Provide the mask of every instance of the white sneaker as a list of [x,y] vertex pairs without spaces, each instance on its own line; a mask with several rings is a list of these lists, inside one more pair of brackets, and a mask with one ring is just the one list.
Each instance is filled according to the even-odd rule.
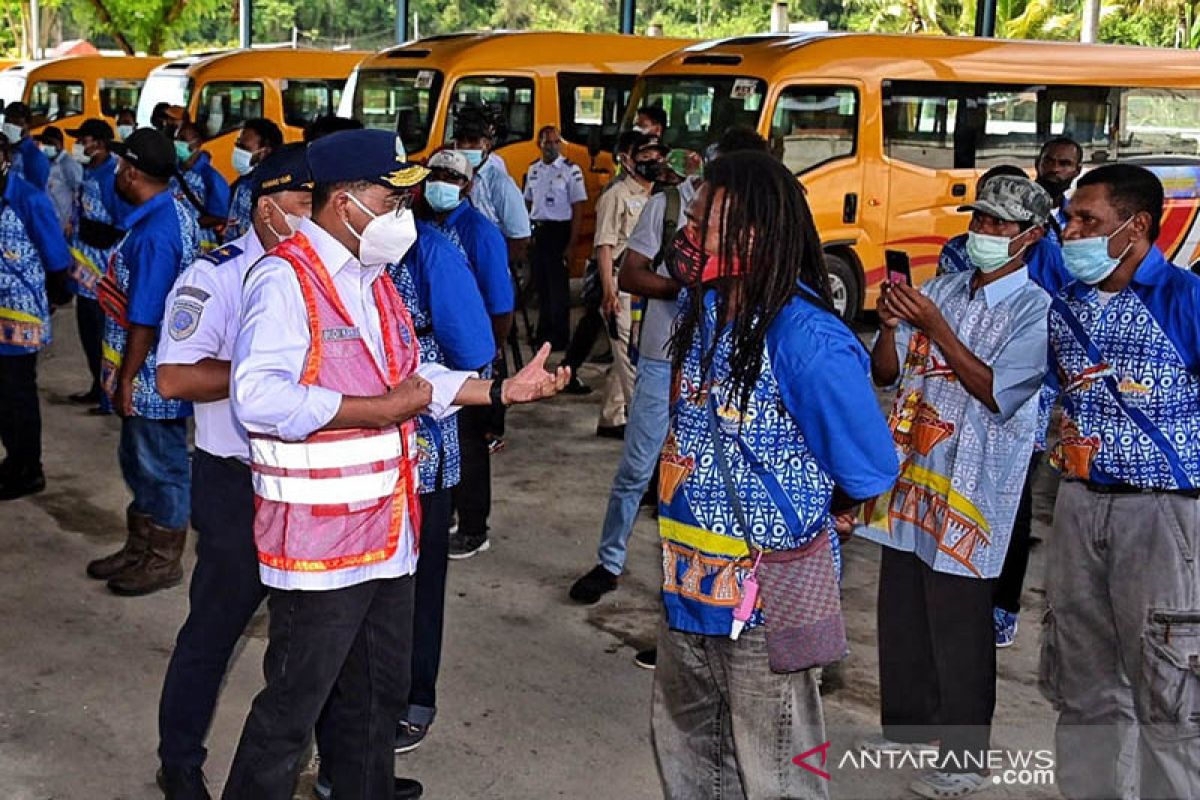
[[940,771],[932,771],[924,774],[910,785],[910,790],[920,796],[937,800],[945,798],[957,798],[972,794],[983,789],[989,782],[986,776],[975,773],[951,773]]
[[888,739],[881,734],[877,734],[864,738],[857,743],[859,751],[876,752],[912,752],[916,753],[927,752],[939,752],[938,746],[933,744],[920,742],[914,743],[906,743],[896,742]]

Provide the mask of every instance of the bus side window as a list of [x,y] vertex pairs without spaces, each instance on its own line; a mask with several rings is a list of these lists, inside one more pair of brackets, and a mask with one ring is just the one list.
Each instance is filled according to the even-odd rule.
[[858,120],[858,98],[854,89],[847,87],[819,86],[795,86],[784,89],[777,101],[772,119],[770,141],[772,150],[794,174],[799,174],[834,159],[853,155],[856,149]]

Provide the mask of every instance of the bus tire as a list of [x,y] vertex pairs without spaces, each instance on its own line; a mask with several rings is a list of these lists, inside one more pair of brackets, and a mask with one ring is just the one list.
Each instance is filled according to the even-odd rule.
[[861,287],[858,272],[845,256],[832,252],[825,252],[825,262],[829,277],[831,293],[835,308],[844,320],[851,321],[857,317],[861,309]]

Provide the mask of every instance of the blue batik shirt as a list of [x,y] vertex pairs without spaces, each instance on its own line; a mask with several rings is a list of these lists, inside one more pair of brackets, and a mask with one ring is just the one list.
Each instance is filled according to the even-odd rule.
[[[897,465],[891,439],[868,378],[868,356],[858,339],[834,314],[801,297],[792,298],[768,329],[759,377],[746,408],[727,386],[732,339],[731,325],[720,328],[711,373],[701,373],[702,349],[717,329],[716,293],[706,292],[704,317],[675,379],[669,432],[660,463],[660,533],[663,549],[663,595],[669,627],[691,633],[728,636],[750,562],[742,528],[725,487],[710,423],[709,394],[716,405],[723,449],[754,543],[767,550],[793,549],[808,543],[831,526],[829,512],[835,482],[850,497],[869,498],[888,490],[897,475]],[[840,558],[836,536],[831,536],[836,564]],[[747,627],[763,622],[757,610]],[[690,302],[685,291],[680,303]]]
[[[490,362],[494,350],[489,319],[463,254],[430,224],[417,221],[418,239],[399,264],[389,265],[388,273],[410,312],[420,345],[422,363],[438,363],[455,370],[475,370]],[[460,479],[461,463],[456,414],[437,420],[424,416],[418,418],[418,438],[421,493],[457,485]]]
[[[81,222],[86,219],[117,227],[121,226],[123,217],[132,211],[133,207],[120,198],[115,189],[115,171],[118,157],[111,155],[97,166],[86,166],[80,192],[77,219]],[[72,238],[71,246],[77,263],[72,268],[72,284],[77,294],[88,299],[96,299],[96,285],[107,268],[116,244],[108,248],[100,248],[85,243],[80,236],[81,225],[77,223]]]
[[239,238],[249,232],[251,228],[253,182],[253,172],[238,178],[233,186],[227,223],[224,235],[224,241],[229,242]]
[[[126,297],[126,319],[129,324],[160,329],[167,298],[178,275],[199,257],[199,233],[194,214],[167,189],[134,209],[125,219],[126,234],[113,253],[110,265],[110,275],[117,288]],[[175,419],[191,416],[191,403],[163,398],[156,389],[156,348],[152,347],[133,381],[133,405],[136,414],[149,419]],[[107,393],[111,397],[127,342],[127,331],[110,315],[106,315],[104,332],[102,373]]]
[[22,355],[37,352],[51,342],[50,313],[45,284],[46,272],[60,272],[68,268],[72,259],[52,204],[45,192],[37,190],[14,172],[10,171],[0,207],[0,356]]
[[1076,281],[1057,294],[1050,312],[1050,365],[1062,387],[1063,417],[1060,439],[1051,452],[1051,462],[1069,478],[1163,490],[1200,487],[1200,278],[1168,262],[1157,246],[1145,256],[1128,286],[1105,301],[1096,288]]
[[902,373],[889,421],[902,472],[890,496],[867,506],[866,517],[871,527],[860,528],[857,535],[906,552],[913,552],[935,572],[990,580],[998,576],[1003,565],[1033,448],[1038,412],[1038,396],[1046,369],[1048,295],[1022,268],[973,290],[974,271],[937,277],[920,287],[964,347],[992,369],[992,395],[999,409],[995,413],[965,389],[938,346],[922,330],[902,321],[895,331],[896,354]]
[[[1029,278],[1052,296],[1074,280],[1063,263],[1060,244],[1052,226],[1047,225],[1045,236],[1026,252],[1026,262]],[[937,275],[974,271],[974,267],[966,253],[967,233],[951,238],[944,246],[939,257]],[[1037,432],[1034,448],[1035,452],[1042,453],[1047,449],[1047,435],[1051,422],[1052,411],[1057,399],[1056,385],[1047,379],[1039,393]]]
[[[224,218],[228,216],[230,204],[229,186],[226,180],[211,164],[211,155],[202,151],[190,168],[183,172],[184,180],[200,204],[201,210],[197,209],[178,185],[177,178],[172,178],[172,187],[175,191],[178,199],[192,214],[198,221],[201,214],[212,217]],[[213,249],[221,244],[214,228],[200,228],[200,246],[202,251]]]

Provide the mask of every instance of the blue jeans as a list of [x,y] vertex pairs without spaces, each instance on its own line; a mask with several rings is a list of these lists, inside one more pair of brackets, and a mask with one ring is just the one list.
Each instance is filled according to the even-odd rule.
[[656,467],[668,430],[671,362],[642,356],[638,362],[633,394],[628,406],[623,455],[613,482],[598,551],[599,564],[613,574],[621,575],[626,559],[628,542],[641,500]]
[[186,528],[189,516],[190,470],[187,442],[187,419],[156,420],[135,416],[122,419],[118,456],[122,475],[133,496],[132,507],[134,511],[148,515],[153,523],[161,527],[176,530]]

